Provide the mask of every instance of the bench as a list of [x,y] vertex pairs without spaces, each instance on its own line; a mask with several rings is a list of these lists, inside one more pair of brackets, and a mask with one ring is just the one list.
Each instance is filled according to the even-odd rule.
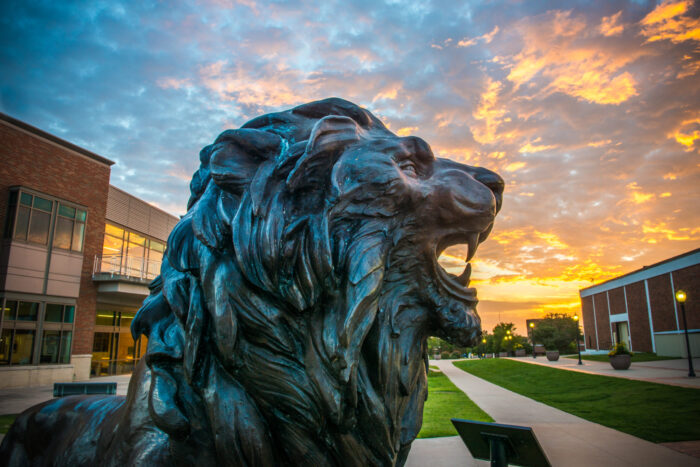
[[60,397],[83,394],[103,394],[114,395],[116,394],[117,384],[116,382],[72,382],[70,383],[54,383],[53,393],[54,397]]

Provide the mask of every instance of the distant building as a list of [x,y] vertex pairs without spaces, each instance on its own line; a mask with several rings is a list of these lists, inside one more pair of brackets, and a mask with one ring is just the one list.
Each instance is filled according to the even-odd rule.
[[145,350],[145,338],[133,341],[128,327],[136,311],[148,293],[147,285],[159,272],[167,236],[179,219],[109,184],[111,161],[4,114],[0,115],[0,225],[3,229],[0,252],[0,388],[30,386],[77,379],[86,379],[90,376],[130,372]]
[[590,350],[609,350],[616,342],[623,342],[635,352],[655,352],[660,355],[671,356],[687,356],[683,331],[683,320],[680,307],[675,300],[675,292],[680,289],[686,291],[688,297],[685,304],[692,356],[700,356],[700,248],[584,289],[580,290],[584,328],[585,347]]

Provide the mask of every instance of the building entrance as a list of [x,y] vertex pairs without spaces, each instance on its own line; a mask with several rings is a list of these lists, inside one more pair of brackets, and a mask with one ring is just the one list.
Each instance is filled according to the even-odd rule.
[[631,346],[629,332],[628,322],[618,322],[613,324],[613,334],[614,344],[622,343],[626,346],[628,350],[631,350]]
[[97,313],[93,347],[91,371],[91,376],[102,376],[129,373],[133,371],[135,365],[145,353],[147,344],[147,338],[142,336],[134,342],[130,329],[131,322],[135,315],[135,311],[122,311],[102,310],[98,309]]

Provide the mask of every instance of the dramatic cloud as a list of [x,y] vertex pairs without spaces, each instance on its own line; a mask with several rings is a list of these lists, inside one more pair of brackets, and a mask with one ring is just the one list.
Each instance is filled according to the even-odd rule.
[[[473,282],[479,288],[481,317],[489,330],[499,320],[513,321],[524,332],[524,319],[553,311],[574,313],[579,310],[578,289],[700,246],[700,212],[697,208],[700,178],[700,9],[689,0],[656,3],[618,0],[593,2],[415,2],[403,0],[334,2],[271,2],[204,0],[189,3],[127,2],[3,2],[0,8],[0,110],[114,160],[112,183],[177,215],[184,212],[190,176],[197,166],[199,149],[227,128],[234,128],[262,113],[284,109],[314,99],[338,95],[368,108],[400,136],[417,135],[430,142],[436,155],[497,170],[507,182],[504,206],[490,239],[481,246],[474,263]],[[456,272],[462,271],[465,250],[457,245],[443,254],[443,265]]]

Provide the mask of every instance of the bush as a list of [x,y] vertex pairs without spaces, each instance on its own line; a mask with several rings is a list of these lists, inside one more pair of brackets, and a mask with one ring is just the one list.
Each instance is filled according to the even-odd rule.
[[624,343],[618,343],[612,348],[608,354],[609,356],[622,355],[628,355],[632,356],[633,354],[632,352],[627,349]]
[[441,353],[441,359],[449,359],[451,354],[448,352],[446,351]]
[[450,358],[455,359],[457,359],[461,357],[461,355],[458,351],[454,351],[450,354]]

